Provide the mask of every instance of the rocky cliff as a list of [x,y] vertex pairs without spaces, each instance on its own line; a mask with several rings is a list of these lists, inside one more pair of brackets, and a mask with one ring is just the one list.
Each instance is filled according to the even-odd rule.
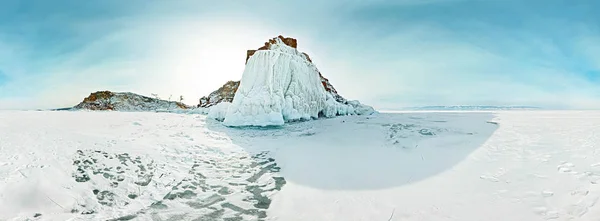
[[240,84],[240,81],[229,81],[222,86],[222,87],[208,95],[201,98],[200,99],[198,107],[207,108],[215,105],[222,102],[232,102],[235,94]]
[[[198,107],[210,107],[222,102],[232,102],[236,92],[240,84],[240,81],[229,81],[220,88],[209,95],[201,98]],[[257,51],[264,50],[270,50],[273,45],[280,42],[292,48],[297,49],[298,44],[296,39],[287,37],[284,37],[280,35],[280,36],[270,39],[261,47],[255,50],[247,50],[246,64],[252,55],[253,56]],[[347,99],[339,95],[337,91],[327,78],[325,78],[319,71],[319,75],[322,84],[324,88],[338,103],[345,104],[349,104]],[[312,63],[312,61],[308,54],[301,52],[305,59]]]
[[350,101],[341,96],[327,78],[323,76],[307,54],[297,50],[298,43],[296,39],[279,36],[269,40],[261,47],[255,50],[248,50],[246,54],[246,65],[241,81],[230,81],[209,95],[201,98],[198,107],[214,107],[209,112],[209,116],[216,116],[215,119],[223,120],[224,124],[230,126],[257,126],[280,125],[292,121],[314,119],[320,117],[331,117],[341,115],[360,115],[371,114],[375,112],[373,108],[354,100]]

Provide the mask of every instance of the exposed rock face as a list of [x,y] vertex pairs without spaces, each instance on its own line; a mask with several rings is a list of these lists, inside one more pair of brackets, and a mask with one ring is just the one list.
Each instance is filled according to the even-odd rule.
[[[241,81],[229,81],[219,89],[213,92],[207,97],[206,96],[201,98],[198,107],[210,107],[215,105],[221,102],[232,102],[232,101]],[[287,38],[281,35],[264,43],[264,45],[256,50],[247,50],[246,64],[250,57],[260,50],[270,50],[271,46],[277,43],[278,39],[286,45],[291,47],[295,49],[297,48],[297,40],[293,38]],[[340,95],[327,78],[323,77],[321,73],[319,73],[323,86],[327,92],[329,92],[336,101],[343,104],[347,104],[347,100]],[[308,54],[301,52],[307,60],[312,63],[312,61],[308,55]]]
[[240,81],[229,81],[217,90],[213,92],[207,97],[205,96],[201,98],[198,107],[202,107],[205,108],[210,107],[222,102],[232,102],[232,101],[237,90],[240,84]]
[[[256,51],[261,50],[270,50],[270,49],[272,45],[277,43],[277,39],[280,39],[284,44],[289,46],[293,48],[297,48],[297,40],[293,38],[286,38],[280,35],[278,37],[271,39],[268,40],[270,41],[265,42],[264,46],[261,47],[256,50],[247,50],[246,64],[248,60]],[[304,54],[309,61],[308,55]]]
[[127,92],[98,91],[91,94],[80,103],[72,108],[75,109],[100,110],[130,111],[149,111],[175,109],[188,109],[189,107],[183,103],[172,101],[167,101]]
[[92,93],[87,97],[82,102],[75,106],[75,108],[79,109],[100,110],[114,110],[114,105],[110,102],[110,98],[116,95],[112,92],[108,91],[97,91],[99,92]]
[[320,78],[321,78],[321,82],[326,91],[330,93],[334,98],[337,102],[346,104],[347,102],[347,100],[340,95],[338,93],[336,89],[331,84],[328,79],[322,76],[320,72],[319,74]]

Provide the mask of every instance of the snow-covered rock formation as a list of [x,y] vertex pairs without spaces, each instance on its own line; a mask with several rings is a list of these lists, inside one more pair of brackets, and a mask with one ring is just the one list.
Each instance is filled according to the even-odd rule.
[[73,109],[98,110],[132,111],[150,111],[173,110],[182,110],[191,108],[182,103],[173,101],[168,101],[144,96],[128,92],[97,91],[91,94],[80,103],[73,107]]
[[357,101],[349,101],[339,95],[328,79],[324,78],[310,59],[308,55],[297,50],[297,43],[296,39],[279,36],[266,42],[264,46],[256,50],[248,50],[246,67],[241,82],[229,82],[221,88],[200,100],[199,107],[209,107],[222,102],[232,102],[212,110],[209,117],[223,120],[225,125],[232,126],[257,126],[280,125],[290,121],[315,119],[321,116],[326,117],[356,114],[360,115],[373,113],[374,109]]
[[222,102],[208,108],[208,118],[215,119],[221,121],[223,121],[225,118],[227,111],[229,108],[231,104],[230,102]]
[[240,81],[229,81],[217,90],[211,93],[210,95],[200,98],[200,101],[198,107],[203,108],[207,108],[215,105],[222,102],[232,102],[234,97],[235,93],[239,87]]
[[326,90],[322,87],[316,67],[294,49],[281,43],[272,45],[271,50],[262,50],[255,53],[248,61],[240,85],[224,119],[224,124],[230,126],[240,126],[253,125],[257,126],[282,125],[285,121],[300,120],[307,120],[318,117],[320,112],[326,110]]

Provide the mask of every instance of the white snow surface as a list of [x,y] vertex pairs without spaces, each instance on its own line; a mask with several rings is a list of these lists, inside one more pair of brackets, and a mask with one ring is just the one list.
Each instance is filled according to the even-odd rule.
[[600,112],[588,111],[417,112],[384,113],[368,116],[350,116],[291,123],[275,128],[230,128],[204,115],[138,112],[67,112],[8,111],[0,113],[0,220],[108,220],[117,218],[139,220],[253,220],[302,221],[309,220],[330,221],[379,220],[408,221],[425,220],[458,221],[571,220],[596,221],[600,216],[600,152],[597,146],[600,141]]
[[220,121],[223,121],[231,104],[230,102],[221,102],[209,108],[208,109],[208,118],[213,119]]
[[245,68],[240,85],[228,110],[224,119],[224,124],[228,126],[263,126],[282,125],[286,122],[319,118],[319,113],[323,113],[327,117],[332,117],[337,115],[364,114],[363,112],[355,112],[353,106],[336,102],[330,94],[326,92],[321,82],[319,72],[315,65],[307,59],[305,55],[295,49],[284,44],[279,38],[276,44],[271,45],[270,50],[260,50],[250,57]]

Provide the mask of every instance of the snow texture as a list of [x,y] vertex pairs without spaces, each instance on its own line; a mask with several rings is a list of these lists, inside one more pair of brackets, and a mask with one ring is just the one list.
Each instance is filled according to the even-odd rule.
[[371,220],[406,221],[432,220],[439,221],[533,221],[556,220],[596,221],[600,215],[600,152],[600,111],[410,112],[388,113],[366,116],[351,116],[288,124],[275,128],[229,128],[203,115],[143,112],[33,111],[0,111],[0,220],[259,220],[278,221],[339,220],[348,221]]
[[280,191],[286,180],[276,175],[280,168],[262,151],[247,151],[232,142],[226,134],[209,129],[219,122],[205,120],[206,116],[200,115],[142,112],[129,113],[125,112],[60,111],[46,112],[27,111],[19,112],[0,112],[0,203],[0,220],[231,220],[264,220],[273,193]]
[[260,50],[250,57],[246,65],[240,85],[228,110],[223,123],[228,126],[259,126],[282,125],[286,122],[315,119],[321,114],[327,117],[331,117],[339,115],[360,114],[369,114],[373,112],[372,108],[363,106],[356,102],[349,104],[338,103],[331,94],[327,93],[321,82],[319,72],[315,65],[307,59],[306,55],[291,47],[284,44],[278,37],[275,44],[270,45],[270,50]]

